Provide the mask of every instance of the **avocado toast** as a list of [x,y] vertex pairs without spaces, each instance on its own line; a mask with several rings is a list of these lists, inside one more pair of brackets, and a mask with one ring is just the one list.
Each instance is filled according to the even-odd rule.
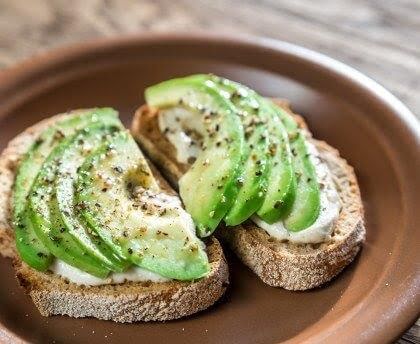
[[202,310],[213,304],[223,293],[228,283],[228,270],[219,242],[213,238],[204,243],[196,237],[192,220],[182,207],[176,194],[145,159],[130,135],[122,126],[115,111],[109,108],[97,108],[74,111],[52,117],[33,126],[13,139],[0,157],[0,248],[2,255],[12,258],[17,278],[43,315],[64,314],[76,317],[92,317],[123,322],[176,319]]
[[[205,237],[217,229],[216,235],[226,241],[242,261],[267,284],[293,290],[305,290],[319,286],[330,280],[354,259],[365,239],[363,208],[356,178],[353,170],[335,149],[324,142],[313,139],[303,119],[293,113],[284,102],[275,102],[238,83],[212,75],[201,74],[166,81],[148,88],[145,93],[147,104],[139,108],[132,123],[132,132],[142,148],[173,186],[179,189],[181,198],[199,228],[199,235]],[[198,179],[201,187],[195,187]],[[212,178],[205,177],[207,172]]]

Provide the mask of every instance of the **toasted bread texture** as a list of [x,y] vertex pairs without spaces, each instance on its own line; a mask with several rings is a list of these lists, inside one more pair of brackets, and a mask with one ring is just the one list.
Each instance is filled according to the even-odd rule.
[[[242,261],[246,265],[260,277],[262,281],[271,286],[280,287],[291,290],[305,290],[317,287],[329,281],[342,271],[355,257],[359,251],[365,239],[365,232],[363,208],[357,181],[353,168],[340,156],[338,151],[324,142],[313,139],[302,117],[291,112],[286,101],[276,101],[279,106],[295,117],[301,127],[320,152],[320,156],[330,169],[342,203],[342,209],[333,229],[332,237],[329,241],[319,244],[296,244],[286,241],[280,241],[273,238],[251,221],[246,222],[240,226],[219,228],[217,232],[218,237],[225,241]],[[145,105],[139,108],[136,113],[132,125],[132,132],[145,152],[176,189],[179,179],[190,166],[177,163],[175,147],[160,132],[157,119],[159,112],[155,109],[151,109]]]
[[[190,282],[172,281],[162,283],[142,282],[128,282],[116,285],[86,286],[74,284],[50,272],[40,272],[31,268],[20,259],[16,250],[11,222],[11,207],[10,203],[14,178],[19,161],[38,135],[43,129],[66,116],[66,114],[60,114],[38,123],[12,139],[0,157],[0,253],[5,257],[11,258],[15,269],[18,282],[30,296],[42,315],[47,316],[59,314],[74,317],[92,317],[120,322],[151,321],[163,321],[175,319],[190,315],[210,307],[222,296],[228,285],[228,269],[222,249],[217,239],[213,238],[206,242],[210,266],[210,272],[206,277],[199,280]],[[161,187],[169,192],[174,192],[161,176],[153,169],[155,175],[159,182]]]

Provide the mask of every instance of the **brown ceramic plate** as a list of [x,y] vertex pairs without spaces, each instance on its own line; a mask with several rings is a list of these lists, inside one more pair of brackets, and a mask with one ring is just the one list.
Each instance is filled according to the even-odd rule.
[[321,288],[306,292],[294,292],[268,287],[227,251],[231,272],[231,286],[225,298],[211,309],[183,320],[164,323],[140,323],[126,325],[92,319],[74,319],[63,316],[42,318],[30,300],[18,286],[8,260],[0,259],[0,306],[1,338],[37,342],[55,342],[127,343],[134,342],[157,343],[277,343],[282,341],[301,342],[354,342],[384,343],[397,337],[414,321],[420,308],[420,276],[415,264],[419,262],[420,195],[420,131],[418,121],[397,99],[376,83],[347,66],[319,54],[282,42],[252,38],[221,37],[205,35],[150,35],[94,42],[54,52],[34,59],[0,74],[0,148],[4,147],[13,136],[42,118],[74,108],[97,106],[114,106],[128,125],[136,107],[143,102],[142,91],[146,86],[168,78],[199,72],[213,72],[249,85],[265,95],[290,99],[293,109],[305,116],[315,136],[333,145],[354,166],[359,179],[366,211],[367,241],[360,255],[338,278]]

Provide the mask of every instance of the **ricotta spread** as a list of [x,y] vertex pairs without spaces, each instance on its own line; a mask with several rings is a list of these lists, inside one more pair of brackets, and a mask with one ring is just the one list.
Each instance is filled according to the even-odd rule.
[[81,285],[91,286],[95,286],[109,284],[121,284],[127,281],[140,282],[146,281],[157,282],[165,282],[170,280],[148,270],[136,266],[130,267],[127,271],[119,273],[113,272],[105,279],[101,279],[68,264],[61,260],[56,259],[51,266],[50,269],[53,273],[67,279],[71,282]]
[[[320,213],[316,221],[309,227],[303,230],[296,232],[289,231],[284,225],[282,221],[271,224],[265,222],[256,215],[250,219],[263,229],[271,236],[279,240],[287,240],[293,243],[318,243],[327,241],[330,237],[336,221],[338,219],[341,208],[341,202],[329,169],[325,162],[323,162],[317,149],[312,143],[308,142],[307,147],[310,158],[315,167],[318,181],[321,187],[320,194],[320,200],[321,206]],[[196,139],[196,136],[202,138],[205,132],[203,124],[199,116],[193,112],[180,107],[176,107],[161,111],[158,118],[159,122],[159,127],[161,131],[176,149],[177,155],[177,161],[183,163],[188,163],[189,159],[197,157],[201,149],[201,141]],[[190,135],[193,131],[194,136]]]
[[176,107],[162,111],[158,117],[159,128],[161,132],[165,134],[168,140],[176,147],[177,161],[184,164],[189,163],[190,159],[197,157],[201,150],[201,140],[205,131],[203,123],[196,115],[186,109],[178,107]]

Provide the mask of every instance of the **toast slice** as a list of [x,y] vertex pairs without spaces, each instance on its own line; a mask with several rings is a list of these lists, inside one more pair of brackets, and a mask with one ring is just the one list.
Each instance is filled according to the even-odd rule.
[[[127,282],[123,284],[95,286],[88,287],[72,283],[50,272],[40,272],[31,268],[20,259],[17,253],[14,241],[13,231],[10,223],[11,213],[10,202],[15,173],[20,159],[43,129],[67,115],[61,114],[40,122],[26,130],[11,140],[0,156],[0,252],[2,256],[11,258],[16,272],[16,276],[20,284],[30,296],[42,315],[47,316],[59,314],[75,317],[91,317],[119,322],[150,321],[162,321],[175,319],[193,314],[211,306],[222,296],[228,285],[228,269],[222,249],[217,239],[209,239],[206,243],[211,270],[207,277],[191,282],[172,281],[160,283],[144,282]],[[153,169],[154,173],[162,188],[168,191],[172,190],[162,177]]]
[[[331,170],[343,206],[338,219],[334,227],[331,239],[327,242],[319,244],[296,244],[285,241],[279,241],[271,237],[262,229],[250,221],[234,228],[222,227],[216,232],[219,238],[225,241],[243,262],[260,277],[262,281],[271,286],[280,287],[291,290],[305,290],[319,286],[330,280],[342,271],[355,257],[365,239],[365,233],[363,207],[356,177],[353,168],[343,159],[339,156],[339,152],[324,142],[313,139],[310,134],[303,118],[293,113],[285,101],[276,101],[277,105],[288,111],[290,115],[295,117],[301,127],[320,152],[321,157]],[[172,185],[177,189],[177,182],[187,170],[190,166],[176,162],[176,149],[160,132],[157,117],[159,112],[144,105],[137,110],[132,125],[132,133],[144,151]]]

